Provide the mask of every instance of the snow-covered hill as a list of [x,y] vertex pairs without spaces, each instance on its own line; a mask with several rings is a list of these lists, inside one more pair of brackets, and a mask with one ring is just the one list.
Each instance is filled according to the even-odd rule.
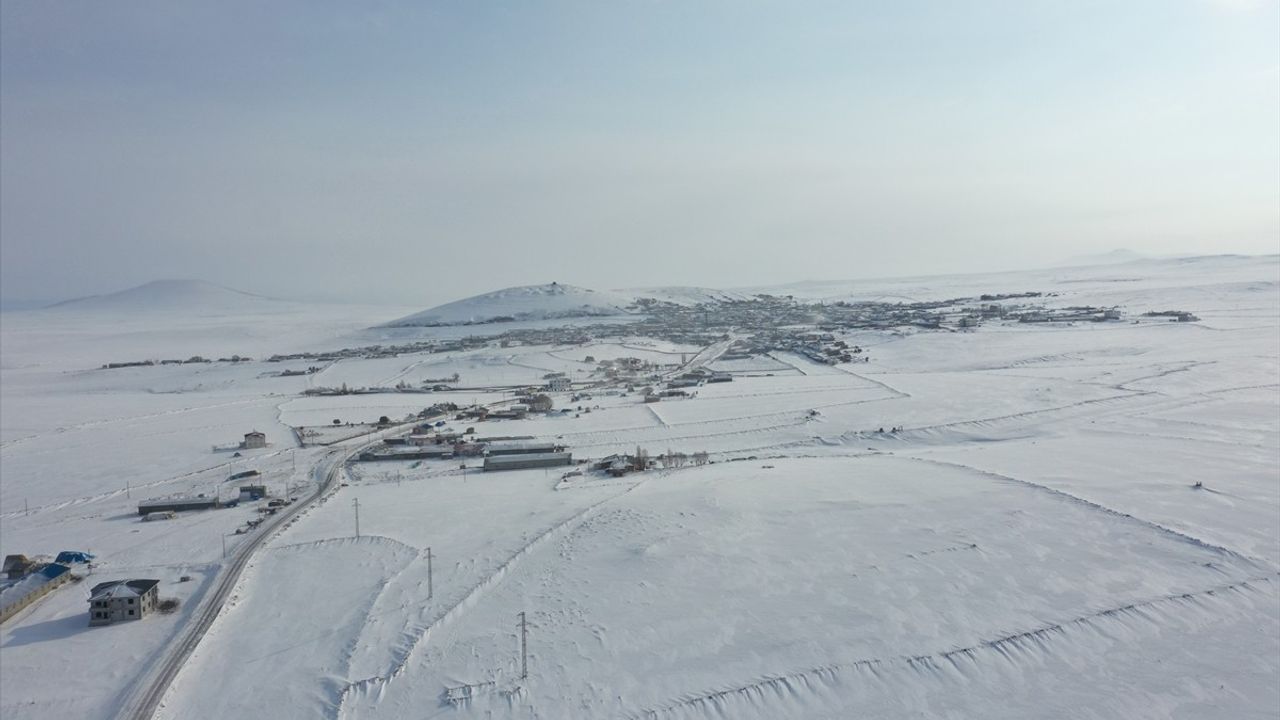
[[162,279],[113,293],[83,297],[58,303],[45,309],[59,311],[148,312],[192,312],[204,314],[219,314],[257,309],[277,304],[278,300],[237,290],[201,280],[187,279]]
[[441,305],[388,323],[390,327],[434,326],[472,324],[509,321],[517,321],[622,315],[628,313],[634,299],[623,294],[605,291],[599,291],[553,282],[549,284],[512,287]]

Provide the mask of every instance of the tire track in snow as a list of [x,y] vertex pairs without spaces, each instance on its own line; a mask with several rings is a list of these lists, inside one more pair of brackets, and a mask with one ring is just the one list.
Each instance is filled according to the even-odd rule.
[[541,533],[517,550],[494,570],[490,575],[475,585],[435,620],[425,627],[408,645],[402,657],[387,675],[375,676],[351,682],[340,692],[334,711],[334,718],[341,718],[348,701],[352,696],[369,696],[376,694],[380,700],[390,682],[403,674],[417,651],[426,645],[432,635],[442,628],[452,623],[473,607],[524,558],[553,539],[570,533],[603,506],[634,491],[647,481],[645,477],[625,490],[598,501]]
[[1168,595],[1094,612],[1068,620],[980,642],[970,646],[925,655],[863,659],[829,664],[761,678],[745,684],[702,694],[689,695],[657,708],[643,710],[627,717],[631,720],[652,720],[684,710],[693,710],[720,717],[734,717],[728,704],[738,699],[757,706],[767,699],[789,700],[822,688],[839,685],[844,676],[864,671],[876,675],[889,670],[913,670],[924,673],[936,674],[949,668],[959,670],[961,661],[979,662],[985,654],[995,653],[1012,663],[1019,663],[1017,654],[1031,652],[1048,652],[1050,643],[1076,629],[1087,628],[1103,630],[1099,625],[1120,618],[1158,624],[1151,611],[1198,606],[1205,610],[1209,599],[1251,592],[1266,592],[1257,586],[1274,584],[1271,574],[1194,592]]
[[36,439],[51,436],[107,425],[159,418],[191,412],[229,407],[246,404],[261,403],[264,399],[260,397],[201,406],[196,406],[140,415],[89,421],[59,427],[55,429],[36,433],[0,443],[0,451],[6,450],[15,445]]
[[1275,571],[1266,561],[1201,539],[1163,525],[1131,515],[1049,486],[955,462],[903,455],[899,458],[945,467],[964,470],[997,480],[1021,485],[1039,490],[1076,504],[1142,525],[1181,542],[1187,543],[1237,560],[1252,568],[1264,568]]
[[[242,458],[218,464],[209,467],[191,471],[167,478],[91,495],[83,496],[29,508],[29,511],[18,510],[0,513],[0,518],[12,518],[26,515],[58,510],[114,498],[142,489],[146,489],[190,479],[204,473],[227,468],[243,460]],[[254,459],[262,459],[283,454],[294,448],[290,448],[254,456]],[[217,482],[224,482],[225,478]]]
[[992,423],[1015,420],[1097,404],[1114,404],[1129,400],[1157,394],[1153,391],[1136,391],[1127,395],[1118,395],[1079,401],[1060,406],[1020,412],[1006,415],[968,420],[956,421],[931,425],[905,428],[903,433],[925,432],[970,426],[979,427]]

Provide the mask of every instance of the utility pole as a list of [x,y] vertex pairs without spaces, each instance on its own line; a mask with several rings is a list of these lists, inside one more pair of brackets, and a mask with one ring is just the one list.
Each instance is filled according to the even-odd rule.
[[29,512],[28,500],[24,498],[24,516],[30,513]]
[[360,537],[359,522],[359,503],[358,498],[353,498],[353,503],[355,514],[355,536],[357,539]]
[[523,680],[527,679],[527,634],[526,613],[523,611],[519,613],[520,627],[521,668],[521,673],[520,678]]
[[432,599],[433,595],[433,559],[431,547],[427,547],[428,591],[428,599]]
[[128,479],[126,481],[126,496],[127,498],[131,498],[131,492],[130,483]]
[[226,534],[220,534],[222,545],[222,558],[225,559],[226,557]]

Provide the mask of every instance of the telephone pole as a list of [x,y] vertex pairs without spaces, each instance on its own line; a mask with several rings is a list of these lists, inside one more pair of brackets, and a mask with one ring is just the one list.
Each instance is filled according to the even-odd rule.
[[359,502],[358,498],[353,498],[353,504],[355,515],[355,536],[357,539],[360,537],[359,522]]
[[521,668],[521,673],[520,678],[523,680],[527,679],[527,632],[526,613],[523,611],[519,613],[520,627]]
[[428,599],[432,599],[433,595],[433,565],[432,561],[433,559],[431,547],[427,547],[428,591]]

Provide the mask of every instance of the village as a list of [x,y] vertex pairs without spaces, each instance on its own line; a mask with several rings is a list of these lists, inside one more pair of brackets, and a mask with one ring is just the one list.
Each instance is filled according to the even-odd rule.
[[[792,350],[800,347],[808,354],[832,355],[811,337],[813,328],[828,334],[832,331],[915,329],[929,331],[963,331],[987,323],[1069,323],[1119,321],[1122,315],[1116,307],[1079,306],[1052,308],[1033,302],[1051,296],[1038,292],[992,294],[922,302],[845,301],[817,302],[764,294],[744,300],[721,299],[688,305],[648,298],[637,299],[630,316],[593,319],[567,326],[547,328],[514,328],[486,335],[472,335],[450,340],[424,340],[386,345],[380,344],[321,351],[274,354],[263,360],[269,363],[305,361],[313,364],[305,368],[280,370],[280,376],[310,375],[339,360],[392,358],[419,353],[453,353],[494,347],[506,348],[524,345],[584,345],[596,340],[642,336],[695,345],[708,345],[724,337],[726,333],[746,333],[742,348],[755,353]],[[447,380],[410,386],[351,388],[317,388],[311,392],[331,394],[438,391],[449,384]],[[102,369],[112,369],[215,362],[197,355],[187,359],[139,360],[104,363]],[[1148,311],[1132,322],[1164,320],[1191,322],[1199,318],[1185,310]],[[251,363],[252,358],[234,355],[218,358],[219,363]]]

